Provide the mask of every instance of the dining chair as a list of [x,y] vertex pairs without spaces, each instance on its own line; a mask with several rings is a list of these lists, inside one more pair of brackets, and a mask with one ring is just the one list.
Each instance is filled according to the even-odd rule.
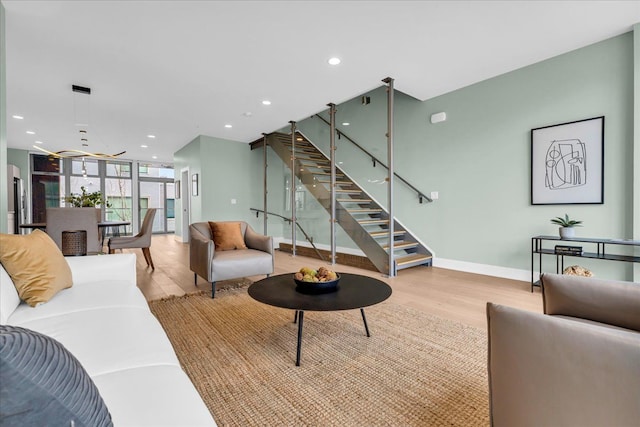
[[153,226],[153,222],[156,212],[156,208],[149,208],[146,213],[142,225],[138,234],[134,236],[116,237],[111,237],[108,243],[109,253],[113,254],[115,249],[134,248],[141,248],[148,266],[155,270],[150,251],[151,239]]
[[79,208],[71,207],[46,208],[46,232],[62,250],[62,231],[70,231],[85,230],[87,234],[87,253],[98,253],[102,252],[102,248],[98,226],[101,214],[100,210],[93,207]]

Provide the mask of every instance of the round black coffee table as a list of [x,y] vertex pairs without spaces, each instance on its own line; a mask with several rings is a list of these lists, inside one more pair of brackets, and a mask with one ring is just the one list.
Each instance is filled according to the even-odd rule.
[[296,366],[300,366],[301,344],[304,314],[305,311],[332,311],[356,309],[360,309],[367,337],[371,337],[363,308],[382,302],[388,298],[392,292],[391,287],[382,281],[371,277],[346,273],[339,273],[340,279],[337,291],[323,294],[305,294],[297,291],[292,273],[268,277],[253,283],[248,290],[248,294],[257,301],[273,306],[295,310],[294,323],[298,321],[298,331],[296,361]]

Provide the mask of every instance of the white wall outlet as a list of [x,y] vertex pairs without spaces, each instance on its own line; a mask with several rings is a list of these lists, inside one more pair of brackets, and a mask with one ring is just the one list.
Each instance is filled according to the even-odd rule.
[[430,198],[433,200],[437,200],[439,197],[439,192],[437,191],[432,191],[430,194]]
[[231,204],[233,205],[237,204],[237,199],[231,199]]

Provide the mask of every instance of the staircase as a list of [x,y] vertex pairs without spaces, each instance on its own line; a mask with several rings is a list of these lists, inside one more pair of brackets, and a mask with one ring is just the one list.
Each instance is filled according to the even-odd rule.
[[[381,273],[389,274],[389,230],[389,214],[379,205],[361,188],[346,175],[340,168],[336,168],[336,221],[365,254]],[[330,161],[318,148],[301,133],[296,133],[295,152],[296,162],[295,173],[305,187],[330,214],[331,211],[331,199],[330,178],[331,174]],[[431,266],[433,254],[394,218],[394,267],[395,271],[421,265]],[[267,136],[267,143],[287,166],[291,167],[292,142],[290,134],[272,133]]]

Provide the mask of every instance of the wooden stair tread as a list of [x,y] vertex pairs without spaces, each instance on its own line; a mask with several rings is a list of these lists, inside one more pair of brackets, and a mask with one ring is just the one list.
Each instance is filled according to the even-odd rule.
[[370,219],[366,220],[362,220],[358,221],[357,222],[362,225],[375,224],[388,224],[389,222],[389,220],[376,219]]
[[335,200],[341,203],[359,203],[361,204],[373,202],[372,201],[371,199],[337,199]]
[[[369,233],[374,238],[387,236],[389,235],[388,231],[383,231],[377,231]],[[393,235],[395,236],[399,236],[407,233],[405,232],[407,231],[394,231]]]
[[378,208],[363,208],[359,209],[347,209],[347,212],[352,213],[378,213],[382,212],[382,209]]
[[[413,248],[418,246],[420,245],[416,242],[399,242],[396,244],[394,244],[394,250],[398,250],[405,249]],[[384,250],[388,250],[389,248],[389,244],[382,246]]]
[[396,265],[400,266],[403,265],[417,262],[422,261],[426,261],[432,258],[433,257],[429,255],[419,254],[413,254],[408,256],[398,257],[395,259]]

